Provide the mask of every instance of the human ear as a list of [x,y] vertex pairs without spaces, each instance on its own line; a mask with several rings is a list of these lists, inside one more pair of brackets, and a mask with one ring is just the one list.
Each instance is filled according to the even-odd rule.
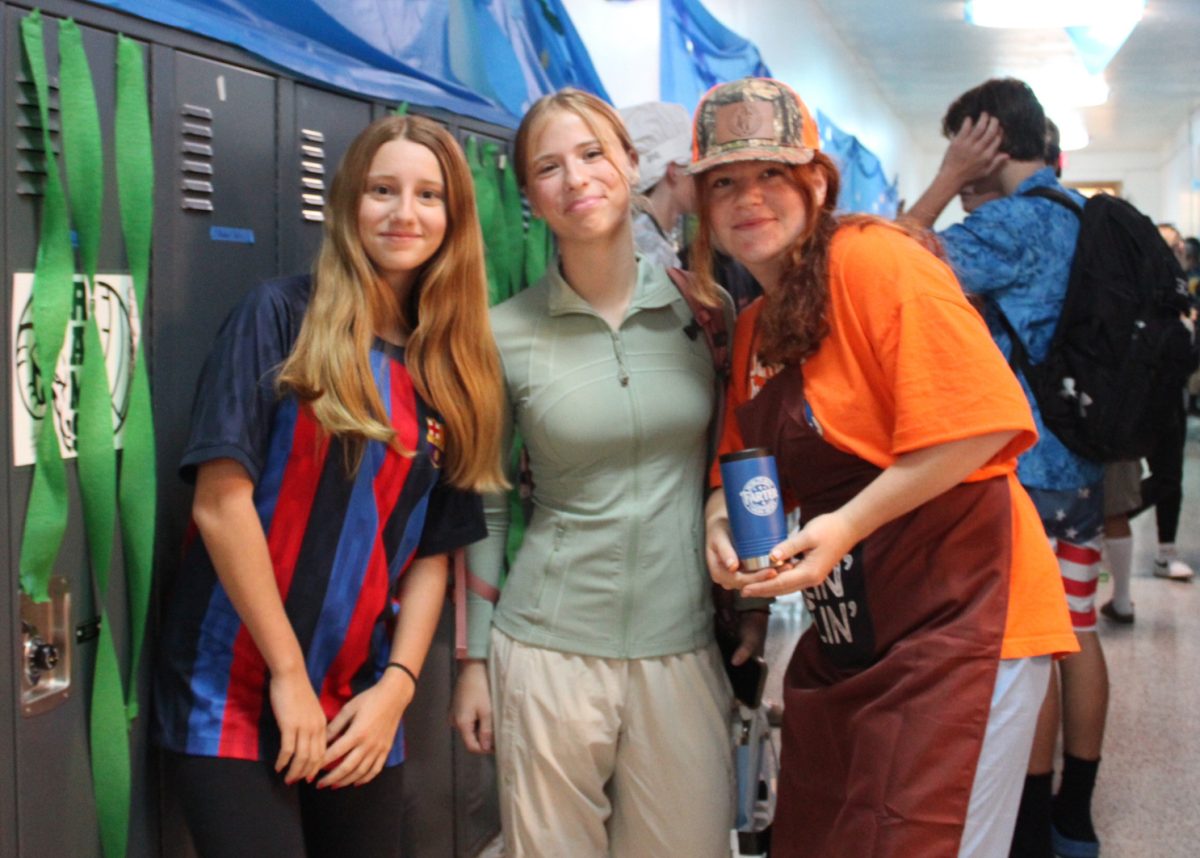
[[827,183],[824,171],[820,169],[815,169],[812,174],[812,188],[814,201],[817,209],[822,208],[826,199],[827,189]]
[[629,184],[630,188],[636,188],[640,180],[639,159],[638,153],[634,150],[626,150],[626,153],[629,167],[626,173],[626,177]]

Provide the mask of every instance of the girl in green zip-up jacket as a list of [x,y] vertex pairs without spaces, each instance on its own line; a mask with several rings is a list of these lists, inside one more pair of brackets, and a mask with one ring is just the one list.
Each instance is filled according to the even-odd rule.
[[532,519],[496,605],[480,594],[499,588],[507,530],[507,504],[500,494],[484,500],[490,536],[468,552],[475,581],[469,596],[469,658],[461,670],[453,717],[471,751],[497,751],[502,820],[508,856],[726,856],[733,819],[729,693],[712,635],[712,608],[703,556],[702,511],[708,428],[714,405],[713,367],[708,347],[665,269],[634,255],[630,205],[637,155],[618,116],[607,104],[582,92],[565,90],[540,100],[523,119],[516,141],[515,166],[534,213],[546,219],[558,242],[561,256],[539,283],[493,310],[492,321],[505,378],[509,436],[515,425],[527,445],[534,485]]

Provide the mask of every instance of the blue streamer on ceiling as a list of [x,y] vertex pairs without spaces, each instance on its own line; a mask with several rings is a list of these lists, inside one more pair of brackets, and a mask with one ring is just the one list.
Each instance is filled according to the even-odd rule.
[[676,102],[693,111],[702,95],[714,85],[748,76],[772,76],[755,45],[727,28],[713,17],[698,0],[661,0],[661,57],[660,96],[663,101]]
[[839,211],[868,213],[891,219],[895,217],[899,201],[897,181],[888,182],[879,159],[854,136],[841,130],[822,112],[818,111],[818,125],[820,130],[821,150],[832,158],[838,167],[841,175],[841,186],[838,204]]
[[560,0],[406,0],[402,3],[380,3],[373,0],[94,0],[99,4],[239,47],[299,77],[374,98],[441,108],[511,127],[534,99],[569,84],[608,98],[588,54]]

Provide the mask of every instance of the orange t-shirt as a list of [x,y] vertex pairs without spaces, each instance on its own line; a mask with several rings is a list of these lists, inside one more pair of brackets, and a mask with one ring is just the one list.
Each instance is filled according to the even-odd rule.
[[[805,395],[827,443],[885,469],[903,454],[943,443],[994,432],[1017,430],[1017,434],[992,460],[967,478],[967,482],[1005,476],[1013,499],[1013,562],[1002,659],[1077,651],[1060,574],[1035,508],[1016,478],[1016,457],[1038,438],[1027,400],[979,315],[965,299],[951,269],[898,229],[885,224],[843,226],[833,237],[829,257],[829,335],[803,366]],[[732,367],[720,452],[732,452],[745,447],[735,415],[737,407],[754,396],[772,373],[757,361],[755,330],[762,303],[761,298],[740,316],[735,332]],[[720,471],[714,462],[712,484],[720,484]]]

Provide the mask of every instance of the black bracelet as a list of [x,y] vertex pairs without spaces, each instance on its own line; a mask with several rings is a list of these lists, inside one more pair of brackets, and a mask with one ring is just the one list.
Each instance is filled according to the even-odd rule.
[[417,677],[410,668],[400,662],[394,661],[388,663],[385,668],[397,668],[410,677],[415,687],[417,683]]

